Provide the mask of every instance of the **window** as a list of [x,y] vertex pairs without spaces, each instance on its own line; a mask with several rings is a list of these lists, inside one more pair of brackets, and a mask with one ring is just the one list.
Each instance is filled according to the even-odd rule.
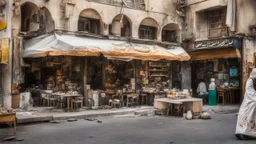
[[146,26],[142,25],[144,26],[140,26],[139,33],[139,38],[142,39],[148,39],[152,40],[156,39],[156,28],[154,27]]
[[162,32],[162,41],[165,42],[172,42],[177,43],[177,35],[176,31],[164,30]]
[[78,27],[78,31],[85,31],[91,33],[100,34],[100,24],[99,20],[95,19],[88,18],[82,17],[79,18]]
[[208,29],[209,31],[208,36],[211,37],[216,37],[227,36],[228,34],[228,30],[226,24],[226,9],[220,9],[218,10],[210,11],[206,14],[208,14]]

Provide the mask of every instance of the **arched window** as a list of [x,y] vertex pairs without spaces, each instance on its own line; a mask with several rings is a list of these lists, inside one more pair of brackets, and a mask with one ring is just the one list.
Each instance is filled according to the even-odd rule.
[[142,39],[148,39],[153,40],[157,39],[157,34],[158,24],[154,19],[150,18],[145,18],[141,23],[139,29],[139,38]]
[[25,32],[30,31],[36,31],[38,30],[40,26],[39,25],[39,8],[34,4],[30,2],[28,2],[24,3],[21,7],[21,31]]
[[21,31],[24,32],[35,31],[39,31],[41,34],[52,31],[55,29],[55,25],[53,20],[51,14],[48,9],[44,7],[40,9],[34,4],[30,2],[25,2],[21,7]]
[[101,22],[101,18],[99,14],[96,10],[90,9],[85,9],[87,10],[83,10],[80,14],[79,16],[78,27],[78,31],[84,31],[89,33],[100,34],[101,34],[102,30],[101,29],[102,26]]
[[169,42],[178,43],[180,40],[180,35],[179,37],[180,33],[179,27],[178,25],[174,23],[170,23],[163,27],[162,32],[162,41],[165,42]]
[[131,23],[127,16],[123,15],[123,18],[121,14],[117,15],[113,20],[112,23],[109,27],[109,34],[112,35],[126,37],[130,37],[131,35]]

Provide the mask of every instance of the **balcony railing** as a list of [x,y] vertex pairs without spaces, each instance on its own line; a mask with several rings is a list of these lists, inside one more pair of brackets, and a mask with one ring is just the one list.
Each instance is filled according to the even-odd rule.
[[[123,0],[126,5],[123,5],[126,7],[136,9],[145,10],[145,4],[144,0]],[[87,0],[87,1],[100,3],[112,5],[117,6],[122,6],[123,4],[122,0]]]

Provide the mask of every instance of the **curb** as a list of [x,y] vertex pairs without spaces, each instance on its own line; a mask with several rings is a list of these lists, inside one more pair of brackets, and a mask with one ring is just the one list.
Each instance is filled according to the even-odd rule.
[[148,113],[148,114],[152,113],[152,110],[148,109],[144,109],[146,110],[138,110],[122,111],[114,112],[116,111],[110,112],[102,112],[90,114],[76,114],[68,113],[67,115],[55,116],[41,116],[23,117],[17,117],[17,124],[24,124],[33,123],[48,122],[54,120],[59,120],[76,119],[82,119],[94,117],[103,117],[110,116],[123,115],[134,114],[134,115],[142,113]]
[[21,124],[32,123],[47,122],[51,121],[52,119],[53,121],[53,116],[32,116],[34,117],[20,118],[17,117],[17,124]]

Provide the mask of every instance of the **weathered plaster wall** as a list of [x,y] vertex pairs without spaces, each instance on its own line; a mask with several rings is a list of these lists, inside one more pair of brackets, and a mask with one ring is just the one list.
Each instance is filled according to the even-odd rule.
[[[61,8],[62,0],[56,0],[47,2],[35,0],[21,0],[21,4],[27,2],[31,2],[35,4],[39,7],[46,7],[50,12],[54,21],[55,25],[55,29],[62,29],[70,31],[77,31],[79,15],[83,10],[91,8],[97,11],[100,15],[102,19],[103,25],[103,34],[108,36],[108,25],[112,23],[114,17],[120,14],[120,7],[82,0],[76,0],[76,5],[68,4],[66,6],[66,17]],[[161,41],[161,31],[164,26],[169,23],[173,23],[178,24],[182,30],[183,21],[181,17],[176,14],[172,1],[160,0],[146,0],[146,11],[142,10],[133,9],[127,8],[124,9],[124,14],[131,20],[132,36],[134,38],[138,38],[138,32],[139,26],[142,20],[148,17],[155,19],[158,23],[158,35],[157,39]],[[15,23],[12,24],[15,29],[20,29],[20,24],[19,20],[21,19],[17,15],[14,19]]]
[[[219,7],[227,6],[227,0],[206,0],[208,1],[202,0],[189,0],[192,1],[188,8],[187,9],[186,16],[186,20],[185,22],[186,26],[185,31],[187,35],[185,37],[190,36],[188,35],[192,33],[195,37],[195,40],[202,40],[207,39],[207,34],[208,36],[207,29],[207,23],[206,18],[204,15],[204,11],[206,10],[213,9]],[[256,12],[256,1],[254,0],[236,0],[237,5],[236,12],[236,33],[242,33],[248,35],[250,32],[249,25],[253,25],[256,24],[255,14]]]
[[9,61],[7,65],[3,64],[1,64],[2,70],[2,76],[1,74],[2,79],[1,84],[2,82],[3,93],[3,97],[0,98],[0,103],[1,105],[3,101],[3,106],[7,107],[11,107],[11,89],[12,71],[12,41],[11,37],[12,33],[12,29],[10,23],[11,25],[12,11],[12,0],[9,0],[4,10],[5,16],[6,14],[7,28],[4,30],[0,31],[0,38],[10,38],[9,58]]
[[248,34],[250,33],[249,26],[250,25],[255,25],[256,23],[256,19],[255,15],[256,13],[256,1],[254,0],[237,0],[237,33],[241,33]]
[[227,0],[206,0],[208,1],[202,0],[190,0],[189,3],[190,4],[188,8],[186,10],[186,17],[185,24],[186,26],[184,30],[185,33],[184,38],[192,37],[196,40],[204,40],[208,39],[207,23],[207,19],[205,14],[204,11],[207,10],[225,6],[227,5]]

